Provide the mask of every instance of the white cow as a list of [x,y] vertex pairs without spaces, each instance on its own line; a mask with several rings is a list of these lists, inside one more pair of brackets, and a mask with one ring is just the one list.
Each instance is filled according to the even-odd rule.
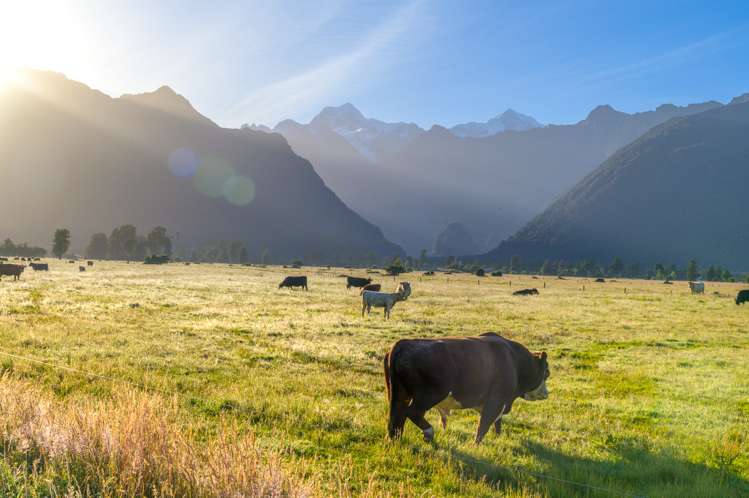
[[405,301],[411,294],[410,282],[400,282],[400,283],[395,293],[389,293],[370,291],[364,291],[362,294],[362,317],[366,309],[368,315],[373,307],[383,307],[385,320],[390,317],[390,313],[395,303],[399,301]]
[[689,286],[691,290],[692,294],[703,294],[704,292],[704,282],[689,282]]

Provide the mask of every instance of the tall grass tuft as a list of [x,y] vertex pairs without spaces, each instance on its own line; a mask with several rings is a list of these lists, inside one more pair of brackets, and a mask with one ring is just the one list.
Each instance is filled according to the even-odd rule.
[[276,456],[260,451],[253,437],[239,432],[236,427],[224,423],[208,442],[198,442],[188,424],[180,424],[176,403],[172,400],[128,390],[116,394],[109,401],[83,400],[55,401],[34,384],[6,375],[0,376],[0,444],[2,471],[0,494],[71,496],[245,497],[304,497],[312,495],[307,486],[287,476],[282,470]]

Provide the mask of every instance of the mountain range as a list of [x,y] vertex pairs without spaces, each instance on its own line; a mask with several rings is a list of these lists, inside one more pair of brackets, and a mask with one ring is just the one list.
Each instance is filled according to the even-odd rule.
[[159,224],[180,235],[179,246],[194,247],[223,240],[241,240],[247,245],[251,259],[268,249],[268,259],[282,262],[296,257],[310,263],[342,262],[368,254],[380,258],[403,254],[403,249],[385,239],[381,231],[345,205],[317,174],[307,159],[295,154],[282,136],[257,131],[222,128],[195,110],[186,99],[166,86],[149,93],[113,98],[56,73],[28,71],[22,85],[0,90],[0,163],[3,191],[0,201],[0,233],[47,247],[56,228],[69,228],[73,235],[72,248],[82,248],[93,232],[110,232],[115,226],[130,223],[145,231]]
[[[494,135],[474,137],[437,125],[425,131],[412,124],[383,122],[366,118],[350,104],[335,108],[326,108],[307,125],[287,120],[278,124],[273,131],[282,134],[297,153],[309,159],[322,178],[348,205],[381,228],[389,239],[396,241],[412,254],[433,246],[437,236],[449,222],[459,221],[464,225],[482,252],[488,251],[520,228],[612,154],[650,129],[673,118],[695,114],[722,106],[716,101],[680,107],[666,103],[651,111],[627,114],[604,104],[592,110],[585,119],[575,124],[536,126],[523,119],[529,129],[504,129]],[[515,115],[503,113],[509,123]],[[470,129],[471,123],[455,128]]]
[[748,270],[749,224],[746,214],[749,210],[749,94],[736,98],[728,105],[715,108],[702,113],[674,119],[655,127],[614,154],[517,233],[481,259],[507,262],[516,254],[533,267],[546,259],[576,261],[587,258],[601,262],[609,262],[616,256],[639,263],[675,263],[685,267],[690,258],[705,264],[717,264],[741,271]]

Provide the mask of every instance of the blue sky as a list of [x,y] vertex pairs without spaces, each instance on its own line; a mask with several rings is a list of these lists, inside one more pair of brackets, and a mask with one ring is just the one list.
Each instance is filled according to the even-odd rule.
[[224,126],[238,126],[245,121],[272,124],[287,117],[306,122],[324,106],[352,102],[367,115],[390,121],[413,121],[423,126],[487,119],[509,107],[531,115],[548,124],[580,121],[596,105],[606,103],[626,112],[646,110],[667,102],[683,104],[714,99],[725,102],[749,89],[749,5],[746,1],[706,2],[690,1],[650,2],[556,1],[540,2],[364,1],[320,0],[313,2],[255,2],[119,1],[21,2],[0,0],[0,65],[20,65],[57,70],[112,95],[153,90],[166,83],[189,99],[198,110]]

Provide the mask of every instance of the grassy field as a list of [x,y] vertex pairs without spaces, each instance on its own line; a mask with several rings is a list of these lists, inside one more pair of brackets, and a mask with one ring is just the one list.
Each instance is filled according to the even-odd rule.
[[[732,303],[740,284],[706,284],[706,296],[690,295],[686,284],[623,280],[595,283],[591,280],[510,275],[478,279],[469,275],[401,276],[412,283],[413,294],[407,302],[397,304],[390,321],[383,321],[380,311],[362,319],[358,292],[346,290],[340,273],[365,273],[309,268],[288,271],[309,276],[309,292],[276,289],[287,270],[210,264],[150,266],[100,261],[83,274],[71,263],[50,261],[50,273],[26,271],[19,283],[5,277],[0,284],[0,351],[117,379],[96,378],[0,354],[3,376],[0,388],[0,426],[4,426],[0,467],[0,493],[19,497],[60,493],[96,469],[59,461],[66,446],[50,451],[18,443],[19,419],[44,425],[47,440],[74,424],[77,412],[94,413],[99,425],[129,417],[136,426],[150,412],[176,438],[185,437],[184,451],[240,468],[246,459],[266,473],[281,472],[277,494],[373,496],[749,496],[749,307]],[[381,356],[399,338],[474,335],[492,330],[550,355],[549,400],[533,403],[518,400],[499,437],[491,432],[479,447],[472,443],[479,417],[472,411],[455,412],[446,431],[437,430],[435,445],[422,442],[420,431],[408,422],[402,442],[385,442],[386,406]],[[124,488],[98,486],[93,477],[83,494],[128,494]],[[222,448],[229,426],[232,441],[250,437],[250,446]],[[539,287],[540,297],[513,297],[510,292],[525,287]],[[33,413],[35,404],[52,407],[23,417],[12,407],[25,403]],[[393,277],[375,276],[387,289],[396,287]],[[204,494],[206,479],[201,485],[176,494]],[[173,457],[169,448],[155,465],[167,465]],[[68,413],[52,423],[48,413]],[[209,472],[198,465],[190,475]],[[438,427],[437,413],[426,415]]]

